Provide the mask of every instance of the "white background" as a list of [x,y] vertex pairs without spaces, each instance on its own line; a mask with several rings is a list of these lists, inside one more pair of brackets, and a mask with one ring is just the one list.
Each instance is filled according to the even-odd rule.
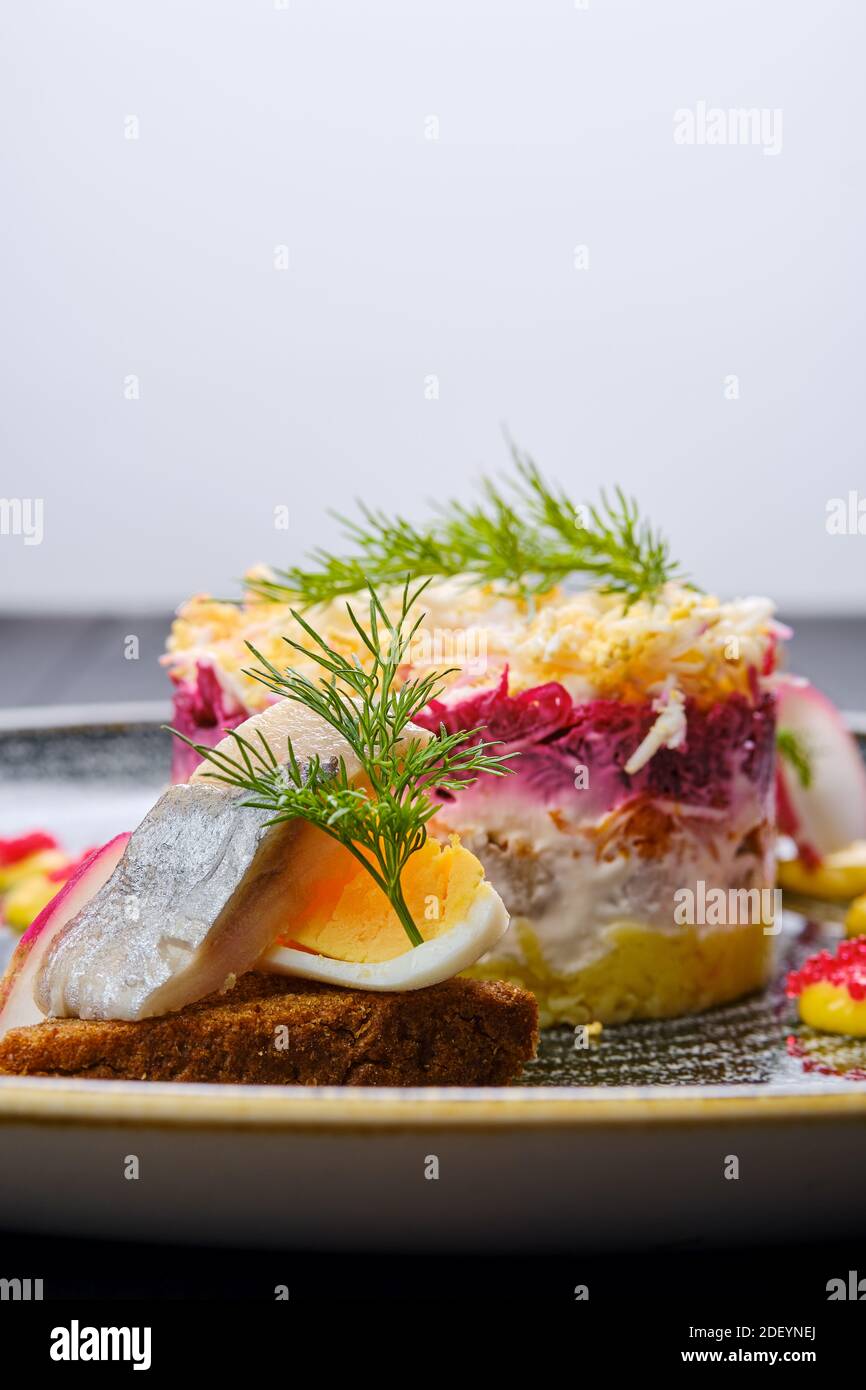
[[[235,594],[234,579],[252,561],[298,559],[309,545],[336,539],[327,506],[350,507],[353,494],[418,516],[435,493],[469,495],[473,477],[506,464],[502,425],[581,500],[616,480],[637,495],[697,580],[724,593],[770,591],[789,609],[865,611],[866,537],[826,535],[826,500],[865,485],[863,306],[866,4],[861,0],[593,0],[585,11],[569,0],[289,0],[284,10],[267,0],[6,1],[2,21],[2,495],[44,497],[46,538],[40,547],[0,536],[0,609],[140,611],[173,605],[193,590]],[[783,151],[774,159],[757,147],[680,147],[673,142],[673,111],[699,103],[783,109]],[[289,504],[291,530],[274,530],[274,507]],[[140,401],[123,399],[128,374],[140,377]],[[289,270],[274,270],[274,246],[289,246]],[[589,247],[589,270],[574,270],[575,245]],[[726,375],[739,376],[740,400],[724,399]],[[424,397],[427,375],[439,376],[439,400]],[[128,115],[140,121],[140,139],[123,138]],[[439,119],[439,140],[425,139],[429,116]]]

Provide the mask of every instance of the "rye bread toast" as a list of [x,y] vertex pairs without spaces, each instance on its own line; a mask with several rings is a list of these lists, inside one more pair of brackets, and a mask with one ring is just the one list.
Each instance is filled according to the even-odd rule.
[[172,1013],[139,1021],[55,1019],[10,1031],[0,1042],[0,1072],[23,1075],[220,1083],[380,1086],[504,1085],[515,1079],[534,1054],[537,1041],[537,1007],[533,996],[512,984],[456,979],[408,993],[378,993],[340,988],[273,974],[252,972],[239,978],[232,988]]

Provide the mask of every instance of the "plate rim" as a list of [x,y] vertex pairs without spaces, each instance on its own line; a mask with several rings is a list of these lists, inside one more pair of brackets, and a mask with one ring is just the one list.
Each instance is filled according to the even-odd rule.
[[132,725],[151,724],[158,726],[171,718],[172,706],[171,698],[168,694],[165,699],[151,700],[0,708],[0,733],[65,732],[96,727],[122,727]]
[[0,1078],[0,1123],[57,1126],[83,1123],[123,1127],[142,1126],[169,1130],[386,1131],[437,1129],[473,1130],[689,1124],[845,1120],[861,1122],[866,1115],[866,1090],[850,1084],[828,1092],[820,1083],[766,1087],[756,1083],[736,1086],[643,1087],[368,1088],[252,1086],[9,1076]]

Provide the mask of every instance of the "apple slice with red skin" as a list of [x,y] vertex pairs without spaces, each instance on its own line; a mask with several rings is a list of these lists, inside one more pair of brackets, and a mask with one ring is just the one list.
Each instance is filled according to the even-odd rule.
[[47,905],[28,928],[18,945],[0,984],[0,1039],[12,1028],[43,1022],[45,1017],[34,1000],[34,984],[46,953],[57,935],[111,877],[125,850],[131,833],[127,832],[117,836],[82,861],[55,897]]
[[802,785],[796,769],[781,756],[778,760],[777,791],[777,814],[779,831],[793,837],[803,860],[816,865],[822,858],[866,837],[866,769],[856,742],[833,703],[806,680],[785,677],[776,684],[779,729],[792,732],[801,742],[811,769],[811,781],[808,787]]

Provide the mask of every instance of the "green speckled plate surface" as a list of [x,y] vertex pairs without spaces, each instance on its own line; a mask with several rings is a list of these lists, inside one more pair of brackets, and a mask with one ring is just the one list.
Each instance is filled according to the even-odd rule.
[[605,1029],[598,1044],[576,1049],[574,1029],[559,1027],[545,1032],[538,1058],[526,1069],[521,1084],[559,1086],[720,1086],[742,1084],[794,1085],[805,1077],[832,1082],[866,1080],[866,1041],[820,1035],[799,1024],[795,1005],[785,997],[784,982],[788,970],[795,969],[806,956],[822,948],[832,949],[843,934],[839,926],[787,912],[777,944],[777,969],[769,989],[731,1005],[679,1019],[631,1023]]

